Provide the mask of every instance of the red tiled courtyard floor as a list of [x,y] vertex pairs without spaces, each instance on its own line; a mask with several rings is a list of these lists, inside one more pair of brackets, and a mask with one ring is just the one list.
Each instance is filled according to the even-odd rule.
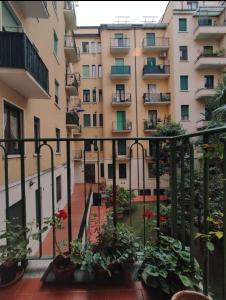
[[11,287],[0,289],[0,299],[3,300],[72,300],[166,300],[164,299],[160,299],[152,296],[147,293],[140,282],[133,282],[129,281],[122,284],[115,284],[91,285],[80,285],[82,284],[69,285],[49,284],[43,285],[38,278],[24,278]]

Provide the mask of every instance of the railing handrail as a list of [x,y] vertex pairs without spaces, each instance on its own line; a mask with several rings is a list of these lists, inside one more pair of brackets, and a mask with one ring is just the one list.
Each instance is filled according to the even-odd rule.
[[[131,102],[131,93],[126,93],[122,91],[123,92],[117,93],[112,93],[112,101],[113,103],[117,102],[115,103],[120,102]],[[116,101],[119,99],[121,101]]]
[[211,87],[201,87],[203,88],[198,88],[195,93],[197,93],[204,90],[216,90],[216,88],[215,87],[209,88]]
[[169,37],[155,37],[155,39],[153,39],[153,44],[151,43],[148,45],[147,41],[152,41],[151,38],[144,37],[142,43],[143,46],[148,47],[163,46],[169,46]]
[[131,72],[131,66],[129,65],[112,65],[111,68],[111,73],[116,74],[114,73],[118,74],[116,73],[125,74],[130,74]]
[[147,93],[143,93],[143,97],[144,103],[149,102],[154,102],[152,103],[159,102],[170,102],[171,100],[171,93],[155,93],[145,92]]
[[130,46],[130,38],[126,37],[121,37],[123,38],[111,38],[111,47],[116,48],[129,48]]
[[145,64],[143,68],[143,75],[146,74],[169,74],[170,72],[170,65],[165,64],[153,65],[154,66],[146,64]]

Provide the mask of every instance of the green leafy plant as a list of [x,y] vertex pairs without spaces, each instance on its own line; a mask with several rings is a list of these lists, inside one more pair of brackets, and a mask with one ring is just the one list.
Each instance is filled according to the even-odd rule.
[[170,295],[178,291],[185,289],[199,290],[202,277],[202,273],[198,263],[195,259],[194,264],[194,270],[192,267],[190,260],[190,252],[187,246],[184,250],[180,241],[168,236],[165,236],[161,234],[159,244],[156,244],[148,242],[146,245],[144,252],[144,258],[141,270],[141,276],[144,282],[147,286],[151,288],[160,290],[164,293]]
[[[119,212],[123,212],[126,210],[130,207],[130,192],[126,189],[122,187],[117,186],[116,189],[116,204],[117,208],[123,209]],[[108,198],[112,200],[113,194],[113,187],[111,186],[107,188],[106,193]],[[134,197],[134,193],[132,191],[131,198],[131,202]]]

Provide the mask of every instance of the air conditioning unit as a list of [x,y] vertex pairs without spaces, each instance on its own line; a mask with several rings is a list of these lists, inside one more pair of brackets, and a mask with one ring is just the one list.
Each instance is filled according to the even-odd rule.
[[165,58],[167,56],[167,52],[165,51],[161,51],[159,55],[160,58]]

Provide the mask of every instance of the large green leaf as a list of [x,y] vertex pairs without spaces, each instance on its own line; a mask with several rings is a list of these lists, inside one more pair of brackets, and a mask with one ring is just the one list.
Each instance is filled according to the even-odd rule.
[[209,251],[212,251],[210,252],[214,251],[214,244],[212,242],[208,241],[207,240],[206,245]]
[[178,274],[181,281],[185,287],[189,287],[192,286],[192,282],[191,281],[187,276],[183,275],[180,273]]

